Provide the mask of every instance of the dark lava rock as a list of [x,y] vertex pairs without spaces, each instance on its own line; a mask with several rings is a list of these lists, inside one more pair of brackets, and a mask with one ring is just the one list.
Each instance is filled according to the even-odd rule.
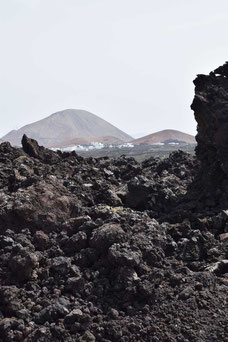
[[46,234],[42,231],[36,231],[34,238],[35,245],[36,245],[39,250],[45,250],[47,247],[49,242],[49,238],[47,234]]
[[9,259],[9,267],[12,273],[13,278],[14,277],[20,281],[25,281],[29,279],[31,279],[33,272],[36,267],[38,267],[38,258],[35,254],[30,252],[24,248],[20,245],[16,245],[13,249]]
[[60,256],[58,257],[53,258],[51,268],[52,273],[56,275],[65,275],[69,272],[71,264],[71,260],[70,259],[65,257]]
[[101,252],[108,249],[113,243],[118,242],[124,239],[125,234],[123,230],[120,225],[114,224],[104,224],[104,225],[94,230],[90,239],[90,246],[96,249]]
[[67,255],[69,254],[73,255],[75,254],[82,249],[87,247],[87,236],[85,232],[81,231],[73,235],[69,238],[64,239],[61,243],[61,247]]
[[228,163],[226,158],[228,150],[227,130],[228,116],[228,63],[208,75],[199,75],[195,81],[195,98],[192,105],[198,125],[196,157],[178,150],[165,159],[151,158],[141,163],[123,156],[114,160],[107,158],[80,158],[76,153],[54,152],[39,146],[36,141],[23,136],[23,150],[14,148],[8,143],[0,143],[0,341],[40,341],[137,342],[179,341],[184,342],[228,341],[227,317],[228,269]]
[[76,322],[80,321],[83,315],[82,311],[79,309],[75,309],[73,310],[67,315],[66,315],[64,320],[65,324],[69,324],[70,325]]
[[62,303],[61,300],[46,307],[39,312],[35,317],[35,322],[42,324],[46,322],[55,322],[57,319],[65,317],[69,312],[69,311],[66,305],[63,305],[66,303]]
[[25,328],[23,322],[14,318],[5,318],[1,320],[0,321],[0,339],[3,341],[23,341],[23,334],[22,332]]
[[22,142],[23,150],[31,157],[32,157],[36,158],[45,163],[51,164],[53,163],[57,163],[60,159],[60,157],[55,153],[50,150],[38,145],[37,141],[34,140],[29,138],[25,135],[24,134],[22,138]]
[[[227,63],[216,69],[208,75],[198,75],[194,82],[195,86],[195,96],[191,108],[195,111],[195,116],[198,126],[198,133],[196,137],[198,144],[196,148],[196,154],[202,165],[201,171],[203,175],[200,177],[201,189],[206,185],[207,193],[210,192],[213,197],[212,205],[216,207],[216,201],[225,207],[227,204],[228,176],[228,164],[227,160],[228,144],[228,119],[227,112],[228,92]],[[204,188],[204,195],[206,196]]]
[[113,244],[109,249],[108,257],[111,262],[118,265],[123,266],[135,267],[135,266],[139,265],[142,258],[141,252],[139,251],[133,251],[133,250],[129,248],[127,244],[123,245],[117,244]]

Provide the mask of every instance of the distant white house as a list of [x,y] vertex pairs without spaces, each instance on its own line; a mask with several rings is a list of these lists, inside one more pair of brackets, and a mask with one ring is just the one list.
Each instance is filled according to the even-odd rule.
[[117,148],[133,148],[134,146],[134,144],[130,143],[125,143],[117,146],[119,147]]
[[84,151],[95,150],[106,148],[113,148],[115,147],[120,149],[123,148],[133,148],[134,146],[134,144],[130,143],[124,143],[119,145],[107,144],[102,144],[104,143],[94,141],[89,145],[78,145],[61,148],[52,148],[53,152],[54,151],[60,150],[64,152],[80,151]]

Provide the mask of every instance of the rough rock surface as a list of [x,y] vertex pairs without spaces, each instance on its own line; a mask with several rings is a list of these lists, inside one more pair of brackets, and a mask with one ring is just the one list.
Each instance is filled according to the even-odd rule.
[[[197,158],[180,151],[173,153],[166,160],[150,159],[140,164],[131,158],[121,157],[113,161],[107,158],[93,159],[84,159],[73,153],[55,153],[41,147],[34,141],[23,136],[23,149],[17,149],[4,142],[0,146],[0,341],[52,341],[155,342],[162,341],[173,342],[228,341],[227,317],[228,313],[228,216],[227,194],[224,185],[226,178],[225,141],[221,144],[215,137],[213,119],[219,117],[222,110],[225,119],[226,102],[221,100],[221,94],[226,94],[226,76],[216,76],[218,72],[207,76],[198,76],[196,83],[196,96],[193,105],[198,123],[198,137]],[[209,96],[217,86],[218,90],[212,101]],[[198,101],[199,95],[208,100]],[[216,129],[219,133],[220,126],[218,122]]]
[[[228,116],[227,112],[228,106],[228,63],[216,69],[208,75],[198,75],[194,82],[195,86],[195,97],[191,107],[195,112],[195,118],[198,124],[198,133],[196,137],[198,144],[196,151],[197,156],[203,166],[201,171],[203,175],[200,176],[201,185],[207,192],[211,192],[214,201],[220,202],[221,205],[227,206],[227,198],[226,194],[228,190],[228,161],[227,157],[228,151]],[[205,191],[203,191],[203,195],[205,196]]]

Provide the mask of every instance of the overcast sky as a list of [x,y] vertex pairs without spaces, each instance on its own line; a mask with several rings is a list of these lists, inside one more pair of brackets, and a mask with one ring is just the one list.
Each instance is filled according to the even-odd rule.
[[190,107],[193,98],[194,88],[192,81],[198,73],[208,73],[228,60],[228,0],[39,0],[0,0],[0,137],[13,129],[17,129],[26,124],[43,118],[57,111],[69,108],[84,109],[95,113],[135,137],[168,128],[180,130],[195,135],[196,125]]

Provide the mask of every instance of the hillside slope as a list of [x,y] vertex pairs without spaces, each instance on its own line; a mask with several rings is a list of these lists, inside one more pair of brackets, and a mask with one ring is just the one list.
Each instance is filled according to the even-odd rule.
[[113,136],[102,136],[100,137],[84,137],[69,139],[62,142],[56,145],[54,145],[51,147],[58,148],[62,148],[69,147],[77,145],[88,145],[94,142],[97,142],[105,144],[119,144],[123,143],[123,140]]

